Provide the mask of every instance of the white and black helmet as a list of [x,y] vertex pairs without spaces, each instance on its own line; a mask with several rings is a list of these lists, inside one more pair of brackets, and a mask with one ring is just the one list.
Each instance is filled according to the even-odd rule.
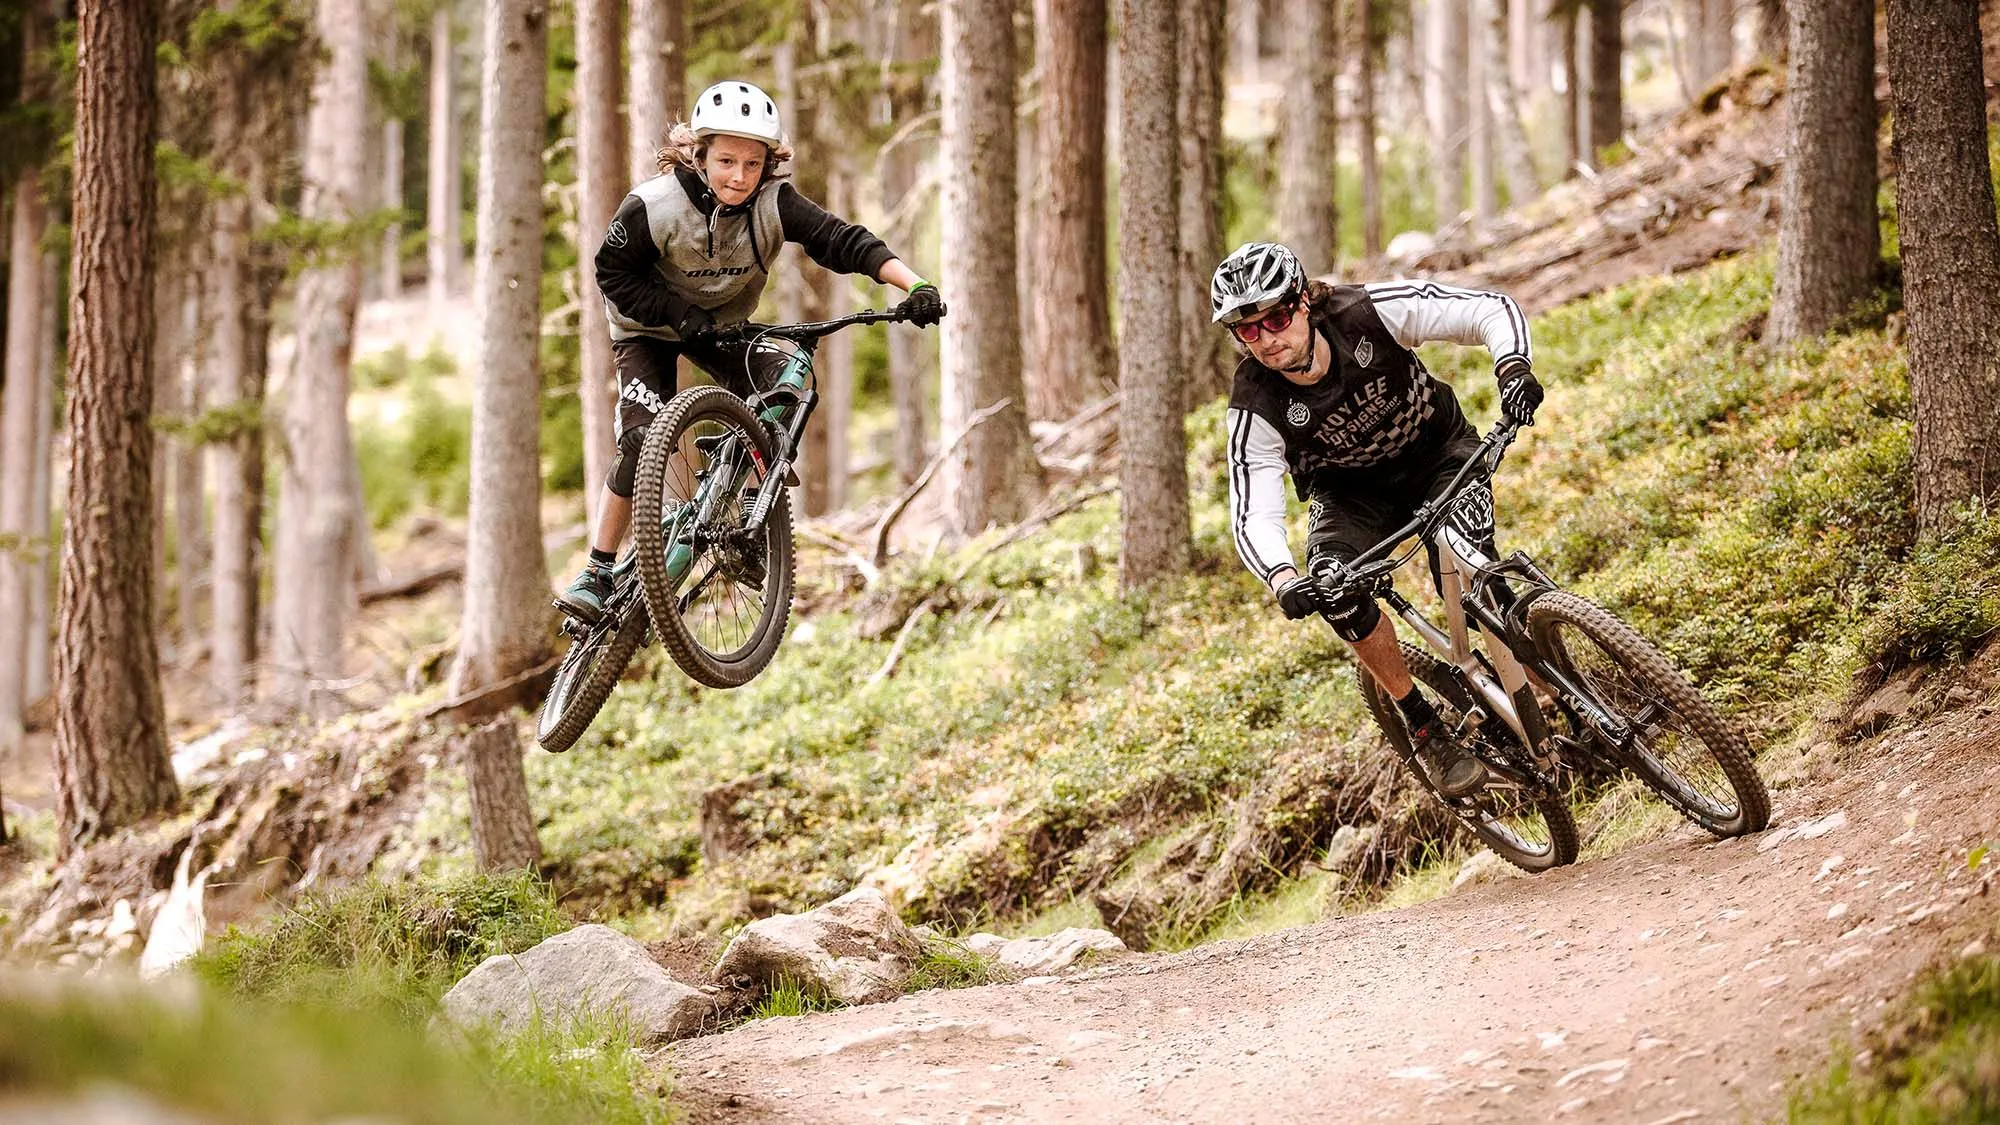
[[774,101],[759,87],[740,81],[731,80],[715,84],[703,91],[694,106],[690,124],[697,138],[725,135],[761,141],[774,147],[781,143],[782,135],[779,115]]
[[1284,245],[1268,242],[1249,242],[1231,253],[1216,268],[1211,283],[1212,323],[1233,323],[1294,299],[1303,292],[1306,280],[1302,265],[1296,255]]

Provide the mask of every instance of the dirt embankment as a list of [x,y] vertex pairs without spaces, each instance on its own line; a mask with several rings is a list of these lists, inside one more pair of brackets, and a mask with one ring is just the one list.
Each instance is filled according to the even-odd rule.
[[1778,826],[1757,837],[1718,843],[1687,829],[1606,860],[1472,888],[1418,908],[1342,918],[1302,929],[1168,957],[1145,957],[1077,978],[915,995],[892,1004],[762,1023],[672,1047],[657,1060],[698,1122],[1324,1121],[1328,1120],[1680,1122],[1768,1119],[1781,1111],[1789,1084],[1823,1065],[1834,1041],[1857,1038],[1925,963],[1955,951],[1995,918],[1994,861],[1969,871],[1968,850],[2000,840],[2000,709],[1989,702],[1820,761],[1814,778],[1778,793]]

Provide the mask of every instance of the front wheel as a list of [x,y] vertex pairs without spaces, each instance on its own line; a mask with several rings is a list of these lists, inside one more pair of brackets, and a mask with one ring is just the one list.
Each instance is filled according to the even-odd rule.
[[1545,660],[1630,732],[1624,747],[1612,747],[1612,755],[1693,823],[1721,838],[1761,831],[1769,822],[1769,795],[1752,762],[1748,741],[1735,725],[1718,713],[1652,644],[1604,608],[1567,592],[1553,592],[1536,599],[1529,608],[1527,625],[1531,638]]
[[[762,671],[774,656],[788,620],[794,580],[790,514],[784,481],[769,475],[778,455],[771,434],[742,399],[722,388],[707,385],[678,394],[649,428],[636,473],[633,516],[638,571],[647,609],[669,655],[693,680],[717,689],[741,686]],[[748,526],[758,498],[770,490],[767,514],[759,525]]]
[[573,642],[558,669],[538,719],[537,741],[546,750],[555,754],[568,750],[592,722],[633,656],[644,641],[647,623],[643,607],[631,604],[617,621],[602,621]]
[[[1438,794],[1416,762],[1408,730],[1400,709],[1364,668],[1359,676],[1363,695],[1376,722],[1425,787],[1503,860],[1534,874],[1574,862],[1578,852],[1578,831],[1571,811],[1561,793],[1528,770],[1514,735],[1496,718],[1483,723],[1465,748],[1488,766],[1489,785],[1465,797],[1451,799]],[[1400,647],[1413,679],[1427,690],[1440,717],[1448,726],[1457,727],[1474,702],[1456,670],[1424,650],[1404,641]]]

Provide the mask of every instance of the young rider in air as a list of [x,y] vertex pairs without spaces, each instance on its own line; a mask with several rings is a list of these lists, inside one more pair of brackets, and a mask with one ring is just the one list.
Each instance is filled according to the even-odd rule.
[[[634,478],[646,428],[677,389],[677,361],[683,354],[723,385],[745,396],[770,383],[781,360],[767,353],[750,353],[742,342],[719,343],[711,338],[714,326],[746,320],[755,308],[783,242],[797,242],[817,264],[839,273],[861,274],[909,293],[896,309],[920,327],[936,324],[947,312],[938,289],[911,270],[869,230],[831,215],[786,182],[794,152],[782,133],[777,106],[758,86],[727,80],[702,91],[689,121],[675,125],[658,157],[661,174],[632,188],[608,228],[594,263],[609,325],[619,388],[616,452],[600,500],[588,564],[556,602],[565,612],[592,624],[601,617],[617,549],[630,521]],[[756,369],[758,388],[746,379],[746,357]]]
[[[1417,281],[1350,286],[1308,282],[1296,254],[1282,245],[1252,241],[1221,262],[1211,281],[1213,321],[1227,326],[1244,354],[1235,374],[1227,414],[1232,530],[1241,559],[1272,590],[1288,619],[1325,616],[1384,690],[1398,701],[1420,757],[1442,794],[1461,797],[1483,786],[1486,771],[1456,740],[1412,681],[1389,617],[1361,592],[1335,598],[1317,576],[1358,556],[1411,518],[1419,505],[1439,494],[1477,450],[1480,437],[1463,415],[1453,388],[1430,375],[1412,349],[1431,340],[1486,345],[1494,360],[1504,417],[1530,426],[1544,393],[1532,371],[1528,326],[1515,301],[1504,295]],[[1461,493],[1449,517],[1455,527],[1494,556],[1491,485],[1477,480]],[[1288,473],[1308,507],[1307,570],[1295,567],[1286,532],[1284,478]]]

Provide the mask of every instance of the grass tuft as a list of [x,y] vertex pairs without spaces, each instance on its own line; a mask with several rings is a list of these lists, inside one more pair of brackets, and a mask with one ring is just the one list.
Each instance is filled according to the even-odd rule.
[[1869,1050],[1837,1058],[1819,1081],[1791,1095],[1787,1116],[1792,1125],[1845,1125],[1862,1122],[1890,1125],[2000,1121],[2000,958],[1980,955],[1928,974],[1904,1003],[1900,1013],[1871,1036]]

